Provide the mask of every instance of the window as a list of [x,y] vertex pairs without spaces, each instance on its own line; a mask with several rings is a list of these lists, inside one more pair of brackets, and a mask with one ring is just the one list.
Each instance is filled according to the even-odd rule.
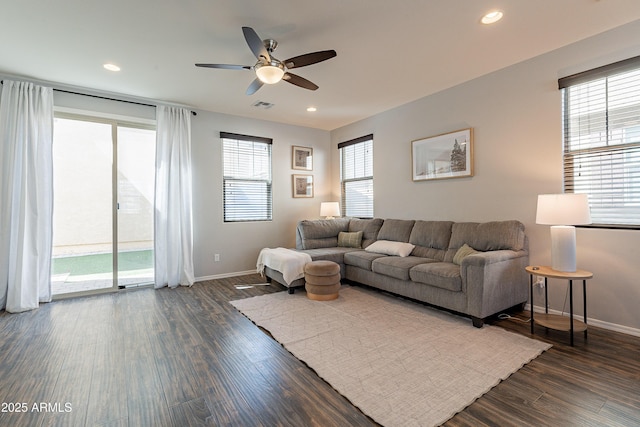
[[263,221],[272,219],[272,204],[271,139],[220,132],[223,146],[223,206],[225,222],[252,221]]
[[564,163],[564,179],[565,193],[588,193],[593,224],[615,227],[640,227],[640,56],[564,78],[558,80],[563,99]]
[[374,214],[373,211],[373,134],[338,144],[340,152],[341,168],[341,202],[343,216],[348,216],[364,218],[372,218]]

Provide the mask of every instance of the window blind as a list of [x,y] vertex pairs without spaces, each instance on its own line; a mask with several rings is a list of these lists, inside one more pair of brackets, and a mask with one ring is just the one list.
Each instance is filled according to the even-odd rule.
[[341,203],[342,215],[363,218],[372,218],[374,214],[373,207],[373,135],[368,135],[363,137],[341,143],[338,146],[340,151],[341,167]]
[[263,221],[272,219],[272,184],[271,155],[272,139],[256,137],[220,132],[223,146],[223,209],[225,222],[248,221]]
[[563,117],[564,144],[563,155],[565,192],[588,194],[593,224],[616,227],[640,227],[640,56],[559,80],[563,103],[562,107]]

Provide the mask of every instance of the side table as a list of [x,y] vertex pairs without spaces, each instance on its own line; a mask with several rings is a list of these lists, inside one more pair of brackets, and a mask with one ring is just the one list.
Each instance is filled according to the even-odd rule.
[[[537,323],[547,328],[570,332],[570,345],[574,346],[574,331],[584,331],[584,337],[587,338],[587,310],[586,281],[593,277],[593,273],[583,270],[578,270],[574,272],[566,272],[555,270],[548,266],[528,266],[524,269],[530,274],[530,293],[531,315],[531,334],[534,334],[534,323]],[[548,313],[548,293],[547,286],[548,278],[567,279],[569,282],[569,291],[570,313],[569,318],[562,316]],[[534,321],[533,296],[533,275],[541,276],[545,278],[545,314],[539,314]],[[573,319],[573,280],[582,280],[583,286],[583,309],[584,323]]]

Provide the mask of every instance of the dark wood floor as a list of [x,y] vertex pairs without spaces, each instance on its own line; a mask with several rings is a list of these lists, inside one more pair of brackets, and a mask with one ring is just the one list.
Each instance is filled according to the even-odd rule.
[[[179,426],[200,425],[223,426],[367,426],[376,425],[309,369],[233,308],[227,301],[283,290],[277,283],[239,291],[234,285],[264,282],[258,275],[252,275],[198,283],[191,288],[153,290],[145,289],[53,302],[31,312],[10,315],[0,311],[0,426]],[[536,329],[535,338],[551,342],[554,346],[447,422],[446,426],[640,426],[640,338],[590,327],[588,342],[578,335],[575,347],[569,347],[566,334]],[[494,324],[529,336],[529,324],[511,320],[499,320]]]

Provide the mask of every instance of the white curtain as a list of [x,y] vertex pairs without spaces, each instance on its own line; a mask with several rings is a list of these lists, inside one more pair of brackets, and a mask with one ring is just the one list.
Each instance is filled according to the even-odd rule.
[[155,233],[155,288],[185,286],[191,286],[194,282],[194,274],[192,254],[193,250],[192,245],[193,236],[192,227],[192,185],[191,162],[191,111],[182,108],[163,106],[157,106],[157,117],[155,211],[154,225]]
[[53,185],[52,179],[53,93],[51,89],[29,83],[4,80],[0,104],[0,295],[0,307],[9,312],[20,312],[37,308],[40,302],[51,301],[51,276]]

